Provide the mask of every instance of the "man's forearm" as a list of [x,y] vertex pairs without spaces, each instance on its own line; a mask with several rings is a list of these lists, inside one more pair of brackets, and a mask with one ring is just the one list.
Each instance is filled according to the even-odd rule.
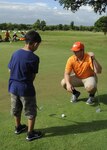
[[94,58],[93,60],[93,64],[95,73],[101,73],[102,72],[102,68],[98,61]]

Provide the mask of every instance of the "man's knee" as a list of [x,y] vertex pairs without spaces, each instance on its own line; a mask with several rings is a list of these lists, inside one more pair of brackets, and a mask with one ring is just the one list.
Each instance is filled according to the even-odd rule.
[[86,92],[96,91],[96,89],[97,89],[95,85],[91,84],[89,85],[88,85],[84,88],[88,91]]
[[66,87],[65,79],[62,79],[61,81],[61,85],[63,88],[67,88]]

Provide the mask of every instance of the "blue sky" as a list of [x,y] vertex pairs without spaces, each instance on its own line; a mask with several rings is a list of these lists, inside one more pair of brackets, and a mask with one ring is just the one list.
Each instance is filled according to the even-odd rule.
[[[95,21],[99,19],[101,16],[101,15],[94,13],[92,9],[91,8],[87,6],[83,7],[78,11],[76,13],[72,13],[70,10],[66,10],[62,8],[64,7],[59,5],[58,1],[50,0],[0,0],[0,23],[5,23],[3,22],[9,23],[9,22],[13,23],[17,23],[32,24],[38,19],[46,21],[47,25],[67,24],[69,24],[73,21],[74,21],[74,25],[82,25],[87,26],[94,25]],[[104,15],[106,14],[101,14]]]

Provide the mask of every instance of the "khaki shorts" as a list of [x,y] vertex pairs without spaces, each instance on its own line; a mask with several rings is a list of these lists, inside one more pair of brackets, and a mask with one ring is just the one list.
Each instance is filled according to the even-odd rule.
[[11,114],[15,116],[20,117],[21,116],[22,108],[24,110],[25,116],[26,116],[30,119],[31,119],[35,117],[36,117],[37,113],[37,112],[36,97],[21,97],[23,96],[20,97],[13,94],[11,94]]
[[75,76],[76,75],[71,75],[71,82],[74,87],[80,87],[84,86],[85,88],[89,86],[91,86],[97,88],[97,83],[98,81],[97,76],[92,76],[85,79],[80,79]]

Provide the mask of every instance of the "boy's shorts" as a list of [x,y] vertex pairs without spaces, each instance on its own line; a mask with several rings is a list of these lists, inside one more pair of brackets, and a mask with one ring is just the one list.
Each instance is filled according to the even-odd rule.
[[37,110],[36,99],[35,95],[34,97],[29,97],[17,96],[13,94],[11,94],[11,114],[15,116],[20,117],[21,116],[22,108],[24,110],[25,116],[26,116],[30,119],[35,118],[37,114]]

